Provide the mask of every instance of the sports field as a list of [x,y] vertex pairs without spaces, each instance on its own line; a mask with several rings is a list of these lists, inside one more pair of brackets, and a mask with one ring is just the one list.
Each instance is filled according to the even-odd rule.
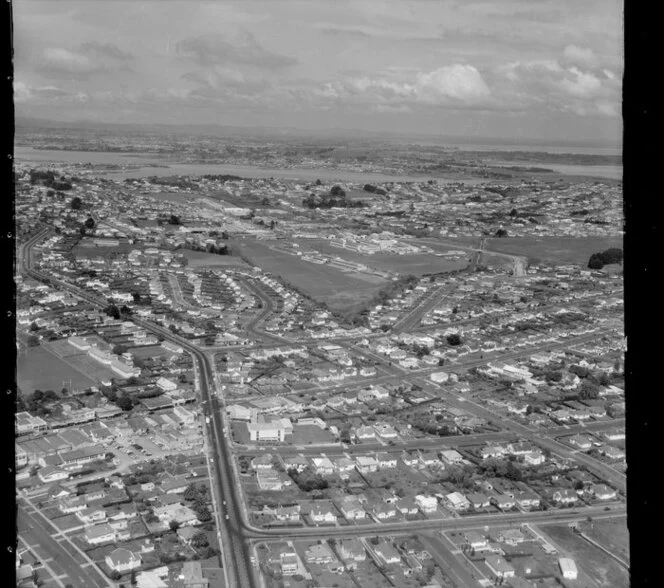
[[63,386],[72,389],[81,389],[96,385],[95,381],[77,370],[45,348],[41,347],[28,348],[26,354],[21,353],[17,360],[17,382],[19,387],[24,394],[32,394],[36,389],[45,390],[51,389],[58,392]]
[[534,238],[518,237],[510,238],[503,238],[487,239],[485,247],[487,250],[516,255],[527,256],[530,263],[539,264],[579,264],[586,265],[591,255],[609,248],[615,247],[622,248],[623,244],[620,237],[611,238],[599,237],[548,237]]
[[271,249],[267,244],[248,240],[231,243],[233,250],[241,254],[266,271],[278,276],[318,301],[326,303],[334,310],[347,310],[352,307],[360,306],[372,298],[388,281],[376,276],[353,273],[345,273],[331,267],[302,261],[298,257]]

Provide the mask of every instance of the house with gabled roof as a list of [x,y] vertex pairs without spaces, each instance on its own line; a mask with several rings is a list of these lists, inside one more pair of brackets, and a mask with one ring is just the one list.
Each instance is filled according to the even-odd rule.
[[142,563],[140,554],[134,554],[133,552],[123,548],[117,548],[108,555],[106,556],[105,561],[107,565],[110,569],[121,573],[132,570],[139,567]]

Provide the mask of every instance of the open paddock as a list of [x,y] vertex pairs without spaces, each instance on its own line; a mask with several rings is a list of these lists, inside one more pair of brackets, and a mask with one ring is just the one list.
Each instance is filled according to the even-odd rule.
[[38,347],[28,348],[25,354],[20,353],[17,359],[17,383],[23,393],[30,394],[37,389],[46,390],[50,389],[58,391],[64,386],[73,389],[81,389],[96,385],[95,380],[88,377],[89,372],[77,369],[68,363],[70,360],[65,361],[49,351],[48,344]]
[[581,537],[566,525],[547,525],[538,528],[548,535],[554,543],[563,548],[576,563],[579,573],[578,583],[585,586],[596,586],[602,588],[626,588],[630,585],[628,572],[614,560]]
[[187,267],[192,269],[226,267],[247,269],[248,265],[239,257],[232,255],[221,255],[213,253],[209,253],[200,251],[194,251],[186,249],[181,249],[176,252],[182,254],[187,261]]
[[233,242],[231,248],[251,260],[254,264],[284,280],[319,302],[327,303],[333,310],[347,310],[353,306],[358,306],[367,302],[386,284],[388,280],[369,275],[345,273],[335,268],[303,261],[294,256],[274,250],[264,243],[246,240]]
[[517,237],[511,238],[503,238],[487,239],[485,247],[488,251],[494,251],[514,255],[526,256],[531,264],[552,264],[556,265],[579,264],[586,266],[590,257],[593,253],[600,252],[612,247],[623,248],[622,238],[618,237],[545,237],[537,238]]

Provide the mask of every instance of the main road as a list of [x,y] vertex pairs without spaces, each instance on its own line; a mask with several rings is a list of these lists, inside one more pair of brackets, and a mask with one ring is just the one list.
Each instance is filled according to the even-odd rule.
[[[250,562],[250,554],[247,542],[244,509],[232,468],[233,456],[223,429],[217,403],[217,397],[211,394],[210,384],[213,380],[213,372],[208,357],[198,348],[185,339],[174,334],[169,330],[127,314],[123,318],[130,320],[146,329],[180,345],[192,355],[198,364],[199,384],[206,418],[210,424],[212,455],[217,487],[221,492],[219,503],[219,509],[224,518],[225,523],[220,530],[222,539],[223,559],[228,577],[232,586],[240,588],[254,588],[256,582]],[[31,269],[31,249],[37,241],[47,233],[42,231],[26,242],[20,250],[20,261],[23,272],[34,279],[55,285],[98,307],[105,308],[108,302],[62,280]]]

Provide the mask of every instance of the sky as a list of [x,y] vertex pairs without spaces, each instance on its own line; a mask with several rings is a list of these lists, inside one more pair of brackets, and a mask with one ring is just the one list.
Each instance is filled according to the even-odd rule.
[[14,97],[17,116],[63,121],[145,124],[186,124],[365,130],[380,132],[539,140],[541,145],[550,142],[620,143],[623,60],[622,3],[618,0],[268,0],[216,1],[78,0],[14,0]]

